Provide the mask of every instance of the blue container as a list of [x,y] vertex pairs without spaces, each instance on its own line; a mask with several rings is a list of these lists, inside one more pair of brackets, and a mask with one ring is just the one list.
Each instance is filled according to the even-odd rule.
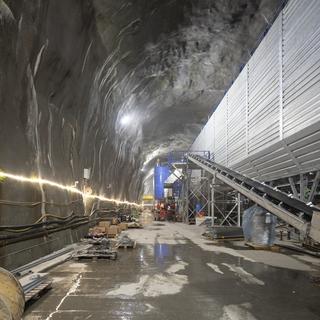
[[180,197],[181,193],[182,185],[182,181],[178,179],[173,183],[172,190],[173,188],[173,196],[176,197]]
[[164,199],[164,184],[167,178],[169,177],[170,173],[168,166],[156,166],[154,169],[154,196],[155,200],[160,200]]

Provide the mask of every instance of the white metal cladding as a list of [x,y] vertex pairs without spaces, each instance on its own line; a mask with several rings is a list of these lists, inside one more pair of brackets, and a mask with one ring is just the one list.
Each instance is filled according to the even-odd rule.
[[303,172],[320,169],[320,0],[291,0],[283,10],[251,58],[229,90],[204,128],[193,144],[190,150],[208,150],[214,153],[215,159],[218,163],[229,166],[251,177],[266,181],[297,174]]
[[248,147],[249,155],[253,154],[273,144],[279,140],[279,51],[279,41],[280,19],[278,18],[251,58],[248,64],[249,71],[248,80],[248,88],[249,92],[248,99]]
[[207,123],[201,131],[197,138],[195,140],[190,149],[190,150],[195,151],[208,151],[213,152],[215,147],[214,130],[214,121],[215,115],[211,116]]
[[201,131],[199,135],[194,143],[194,147],[193,150],[196,151],[207,150],[206,147],[206,137],[205,135],[206,125]]
[[204,151],[205,150],[211,151],[212,153],[215,148],[215,141],[214,124],[214,116],[212,116],[208,121],[208,122],[206,126],[207,130],[206,131],[207,138],[206,136],[206,143]]
[[227,165],[227,111],[228,95],[225,95],[225,96],[216,110],[215,113],[214,125],[215,129],[215,146],[214,153],[215,161],[223,165]]
[[283,83],[283,88],[284,126],[284,136],[287,137],[303,128],[320,120],[320,114],[319,110],[320,100],[320,9],[319,0],[296,0],[291,2],[284,10],[283,15],[284,22],[283,39],[284,52]]
[[228,166],[232,165],[239,161],[239,159],[243,159],[247,156],[246,143],[246,116],[247,94],[247,65],[242,71],[230,89],[228,93],[228,104],[227,109],[228,119],[227,123],[228,141]]

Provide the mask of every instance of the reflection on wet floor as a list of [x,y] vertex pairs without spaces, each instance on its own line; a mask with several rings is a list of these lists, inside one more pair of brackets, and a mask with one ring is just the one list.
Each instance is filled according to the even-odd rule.
[[140,215],[139,222],[144,226],[148,226],[152,225],[152,224],[157,226],[162,224],[160,224],[154,223],[154,216],[151,211],[145,211]]
[[156,224],[150,218],[146,219],[146,228],[142,230],[133,230],[128,233],[140,243],[135,250],[120,251],[118,261],[105,261],[78,263],[70,261],[54,268],[50,273],[55,280],[53,290],[29,308],[24,319],[53,319],[76,320],[85,319],[95,320],[102,319],[184,319],[236,320],[275,319],[320,319],[319,291],[320,287],[310,281],[310,274],[305,271],[274,267],[258,262],[232,251],[215,251],[216,247],[204,245],[207,241],[202,239],[193,231],[192,227],[181,224],[165,223],[161,226],[157,225],[160,230],[153,230]]
[[154,252],[155,258],[158,262],[159,261],[163,260],[173,254],[171,252],[170,254],[170,249],[168,244],[162,244],[156,243],[154,246]]

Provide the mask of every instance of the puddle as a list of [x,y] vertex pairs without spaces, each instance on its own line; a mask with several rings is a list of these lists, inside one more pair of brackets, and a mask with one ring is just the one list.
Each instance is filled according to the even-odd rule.
[[184,270],[188,264],[183,261],[179,261],[166,269],[165,273],[160,273],[152,275],[141,275],[139,281],[135,283],[123,284],[119,286],[119,288],[107,292],[107,296],[112,298],[123,297],[133,297],[138,295],[142,295],[146,297],[156,297],[164,295],[173,295],[179,293],[186,284],[188,284],[188,279],[187,275],[176,274],[178,272]]
[[243,303],[245,304],[237,305],[228,305],[223,307],[223,316],[219,319],[222,320],[258,320],[248,311],[251,307],[250,303]]
[[241,267],[240,266],[232,265],[226,263],[222,263],[222,265],[226,266],[229,270],[237,275],[241,280],[242,281],[247,284],[254,284],[263,286],[265,283],[257,278],[253,275],[250,273],[246,271]]
[[211,263],[207,263],[207,265],[217,273],[221,274],[225,274],[220,270],[219,266]]

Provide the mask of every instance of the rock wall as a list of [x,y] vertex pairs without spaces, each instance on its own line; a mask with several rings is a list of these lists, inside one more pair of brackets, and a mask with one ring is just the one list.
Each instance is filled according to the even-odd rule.
[[[92,168],[90,184],[94,192],[108,196],[130,200],[137,200],[143,191],[143,179],[148,175],[157,157],[164,157],[168,151],[187,148],[198,133],[207,116],[221,99],[231,80],[235,78],[242,64],[246,62],[259,35],[270,21],[275,9],[279,6],[280,0],[188,0],[184,1],[176,0],[80,0],[55,1],[51,0],[0,0],[0,170],[28,176],[35,175],[69,185],[82,180],[83,168]],[[6,180],[0,183],[0,200],[57,203],[66,205],[61,207],[51,205],[26,208],[0,204],[0,224],[34,223],[44,212],[64,216],[73,211],[83,213],[83,207],[77,208],[67,205],[76,199],[72,196],[52,188],[33,186]]]
[[[1,112],[0,142],[1,146],[0,165],[3,170],[29,175],[33,174],[64,183],[71,183],[82,178],[82,170],[87,167],[92,168],[92,182],[96,192],[103,191],[103,186],[112,183],[112,196],[133,197],[137,194],[126,190],[127,181],[115,177],[124,176],[124,171],[129,171],[124,177],[129,178],[136,166],[117,158],[117,145],[109,142],[116,139],[114,133],[113,114],[99,108],[99,97],[95,91],[97,72],[103,63],[106,52],[96,28],[94,10],[91,1],[71,1],[66,2],[56,1],[11,1],[1,2],[1,40],[0,44],[1,60],[0,96]],[[110,164],[115,164],[110,170]]]
[[[134,179],[134,173],[138,172],[139,161],[131,162],[119,157],[115,138],[114,113],[106,111],[103,115],[100,106],[100,97],[96,90],[98,74],[105,60],[107,50],[101,41],[96,26],[94,8],[91,1],[70,0],[66,1],[4,1],[0,0],[0,104],[1,108],[0,123],[0,169],[7,172],[29,176],[39,176],[69,185],[82,180],[84,168],[91,168],[92,174],[90,183],[94,191],[110,197],[137,198],[140,186],[139,179]],[[0,183],[0,200],[35,203],[45,201],[47,205],[0,205],[0,225],[30,224],[35,222],[45,213],[65,217],[71,213],[84,214],[83,204],[74,205],[73,201],[80,199],[77,195],[68,194],[54,188],[26,184],[6,179]],[[11,267],[42,255],[76,240],[77,230],[60,232],[61,241],[57,241],[53,244],[56,234],[0,248],[0,259],[2,266]],[[19,252],[15,264],[12,260],[12,252]],[[40,242],[42,247],[36,250],[35,245]],[[134,188],[130,187],[131,181],[135,181]],[[122,145],[129,153],[129,147]],[[110,184],[111,188],[105,188]]]

